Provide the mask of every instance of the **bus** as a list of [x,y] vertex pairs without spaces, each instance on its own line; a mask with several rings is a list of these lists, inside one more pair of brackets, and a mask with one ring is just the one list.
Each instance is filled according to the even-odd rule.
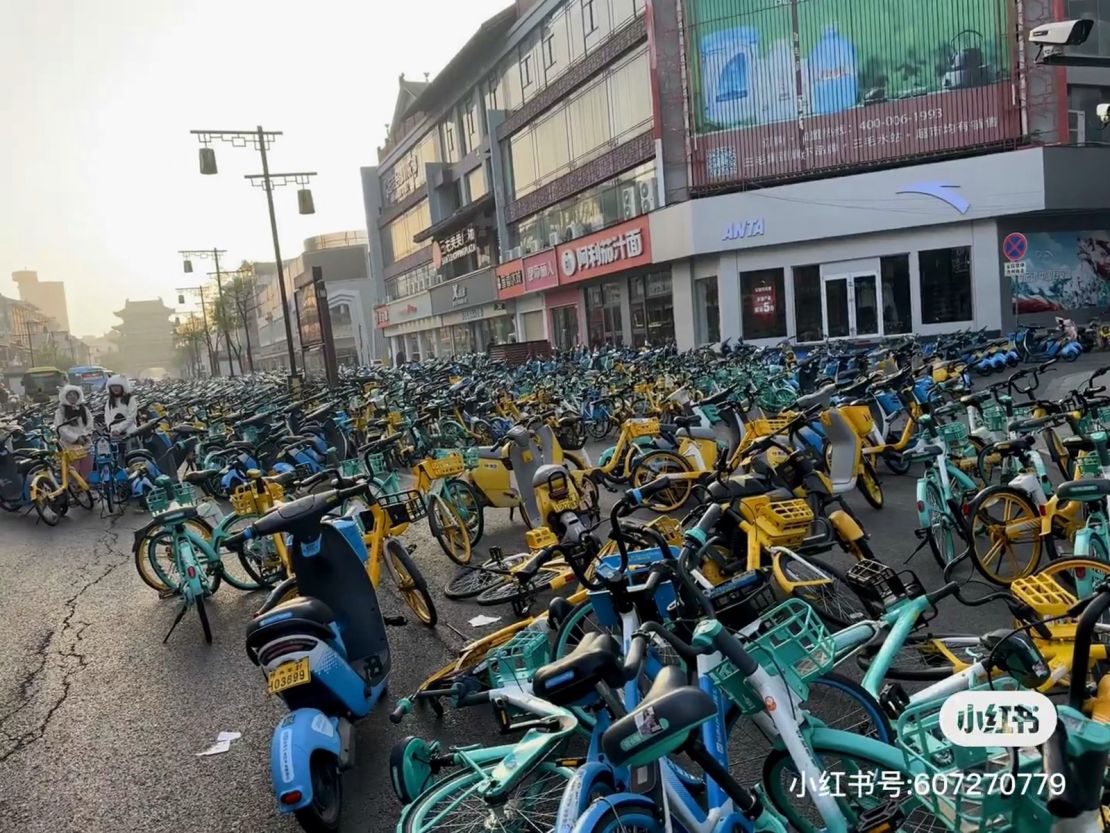
[[98,391],[104,388],[111,373],[103,367],[97,366],[77,366],[69,369],[68,374],[69,384],[76,385],[90,391]]
[[67,374],[57,368],[49,366],[31,368],[23,374],[21,381],[24,394],[36,402],[45,402],[57,397],[59,389],[67,383]]

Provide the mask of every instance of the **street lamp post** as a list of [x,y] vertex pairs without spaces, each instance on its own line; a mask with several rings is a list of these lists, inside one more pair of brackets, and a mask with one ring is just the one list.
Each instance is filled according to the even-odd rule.
[[274,187],[295,183],[302,186],[298,194],[299,210],[303,215],[315,213],[311,192],[306,186],[315,172],[280,174],[270,174],[267,153],[268,147],[282,131],[266,131],[259,125],[254,131],[192,130],[202,145],[199,156],[201,175],[213,175],[217,173],[214,149],[209,146],[214,139],[229,142],[234,146],[245,147],[249,140],[260,154],[263,171],[261,175],[247,176],[253,185],[260,185],[266,192],[286,338],[291,377],[296,376],[297,370],[287,294],[272,192]]
[[176,290],[179,294],[179,303],[184,304],[184,296],[180,293],[195,291],[199,293],[201,304],[202,319],[205,330],[206,345],[208,356],[210,371],[214,376],[219,375],[218,370],[218,362],[213,352],[209,332],[208,322],[206,310],[203,285],[189,287],[181,287]]
[[[191,271],[191,263],[189,259],[194,257],[205,259],[212,258],[215,263],[219,302],[223,306],[222,281],[219,258],[220,254],[226,254],[226,250],[219,250],[215,248],[209,250],[180,250],[179,253],[186,262],[186,272]],[[231,345],[230,333],[225,307],[224,311],[224,335],[228,358],[229,373],[232,378],[235,376]],[[216,356],[218,362],[218,349]]]

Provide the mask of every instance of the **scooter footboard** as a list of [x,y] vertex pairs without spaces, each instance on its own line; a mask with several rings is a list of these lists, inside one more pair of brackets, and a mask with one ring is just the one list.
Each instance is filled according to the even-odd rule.
[[271,744],[271,774],[274,791],[280,812],[287,813],[303,808],[312,803],[313,793],[310,761],[314,753],[321,751],[334,755],[338,760],[341,756],[341,739],[335,722],[321,711],[313,708],[302,708],[288,714],[276,727]]

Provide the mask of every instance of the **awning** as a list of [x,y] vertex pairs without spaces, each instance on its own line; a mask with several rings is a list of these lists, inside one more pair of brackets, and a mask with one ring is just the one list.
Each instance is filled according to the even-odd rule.
[[492,192],[487,194],[458,209],[444,220],[414,235],[413,242],[422,243],[430,239],[441,239],[448,234],[456,230],[480,213],[493,206],[494,198]]

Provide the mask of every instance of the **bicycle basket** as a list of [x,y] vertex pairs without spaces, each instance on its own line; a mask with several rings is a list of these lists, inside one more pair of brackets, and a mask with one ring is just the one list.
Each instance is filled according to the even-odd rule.
[[209,437],[224,437],[226,434],[226,424],[222,422],[214,422],[209,425],[208,431]]
[[235,513],[241,515],[253,514],[255,511],[255,502],[253,492],[253,486],[249,484],[244,484],[235,489],[232,493],[230,498],[230,502]]
[[766,538],[769,545],[790,547],[799,545],[808,535],[814,520],[812,509],[804,499],[795,499],[772,501],[767,495],[759,495],[741,500],[741,512],[753,522],[760,534]]
[[[786,684],[804,701],[808,693],[808,681],[824,674],[831,668],[834,660],[835,644],[815,610],[805,602],[798,599],[790,599],[774,608],[760,619],[758,629],[746,647],[751,656],[771,675],[781,676]],[[744,714],[753,714],[763,710],[766,704],[739,670],[727,659],[709,671],[709,675],[728,697],[738,705]]]
[[194,505],[195,500],[192,485],[181,483],[156,488],[150,491],[146,498],[147,507],[152,515],[160,515],[177,508]]
[[746,423],[740,445],[741,450],[745,448],[758,438],[780,434],[784,431],[791,421],[789,417],[755,418]]
[[425,517],[427,512],[425,503],[421,493],[414,490],[407,491],[381,496],[377,501],[387,513],[393,526],[415,522]]
[[386,472],[386,467],[384,455],[380,453],[371,453],[366,455],[363,458],[367,471],[372,475],[378,475]]
[[356,459],[349,459],[341,462],[339,466],[339,471],[342,477],[347,478],[355,478],[361,476],[363,472],[362,466],[360,461]]
[[1063,616],[1077,603],[1077,598],[1048,575],[1036,574],[1017,579],[1011,584],[1010,591],[1015,599],[1027,605],[1037,613],[1038,617],[1049,618]]
[[465,467],[462,455],[454,451],[444,451],[443,455],[426,461],[425,467],[430,477],[434,479],[453,477],[465,471]]
[[968,440],[969,434],[967,426],[960,422],[953,422],[938,426],[938,431],[949,454],[956,456],[966,456],[964,453],[969,444]]
[[1007,429],[1008,418],[1004,408],[999,405],[986,406],[982,410],[982,422],[987,429],[992,432],[1005,432]]
[[63,454],[67,462],[72,463],[83,459],[89,456],[89,449],[85,447],[73,447],[64,449]]
[[468,470],[472,470],[478,467],[479,463],[479,456],[478,449],[473,447],[465,449],[461,453],[464,467]]
[[542,630],[522,630],[513,636],[508,642],[489,651],[486,658],[490,677],[490,687],[495,688],[518,685],[529,682],[536,671],[550,661],[550,653],[548,633]]
[[1101,463],[1097,453],[1092,452],[1084,454],[1077,459],[1077,466],[1080,478],[1099,478],[1102,474]]
[[635,418],[628,421],[629,425],[628,429],[629,435],[632,439],[643,437],[653,437],[658,435],[660,431],[660,423],[658,419],[652,418]]
[[[924,771],[915,778],[915,793],[919,801],[952,831],[988,831],[1002,833],[1047,830],[1051,828],[1053,821],[1038,792],[1036,778],[1030,781],[1031,789],[1002,790],[1003,776],[1014,776],[1021,785],[1020,774],[1043,772],[1041,755],[1033,748],[964,747],[949,739],[940,724],[940,712],[946,697],[909,707],[898,721],[897,734],[909,766]],[[975,691],[1000,691],[1021,690],[1012,678],[1000,677],[990,685],[974,687]],[[917,782],[923,780],[930,787],[924,790],[916,789]],[[1011,753],[1017,754],[1017,773]],[[1020,825],[1011,822],[1020,819]]]

